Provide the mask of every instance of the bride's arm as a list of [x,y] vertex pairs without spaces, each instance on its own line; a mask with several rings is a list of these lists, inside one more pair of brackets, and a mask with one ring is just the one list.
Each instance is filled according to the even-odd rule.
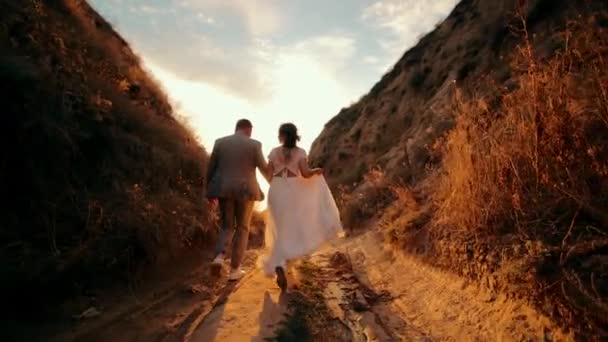
[[269,160],[267,165],[268,165],[266,176],[266,180],[267,180],[269,184],[274,176],[275,169],[274,171],[274,165],[272,161],[273,160]]
[[265,168],[262,170],[261,168],[260,170],[267,182],[270,183],[273,177],[274,173],[274,169],[273,160],[274,150],[272,150],[268,157],[268,161],[264,163]]
[[306,158],[302,158],[299,162],[299,166],[300,170],[301,173],[304,178],[309,178],[315,175],[319,175],[323,174],[323,170],[320,168],[316,168],[310,169],[308,166],[307,160]]

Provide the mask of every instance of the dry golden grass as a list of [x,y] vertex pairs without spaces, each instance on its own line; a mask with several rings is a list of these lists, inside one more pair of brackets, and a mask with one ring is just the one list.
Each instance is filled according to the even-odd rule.
[[[605,139],[608,135],[607,61],[608,36],[605,32],[588,30],[583,24],[572,23],[563,35],[566,48],[551,60],[544,62],[536,61],[528,44],[524,44],[516,53],[512,68],[519,71],[518,88],[511,92],[504,91],[495,103],[483,96],[473,100],[466,100],[459,92],[456,97],[457,127],[445,138],[442,174],[437,183],[434,198],[438,207],[437,222],[461,230],[491,230],[495,232],[514,229],[527,236],[546,236],[547,231],[534,231],[538,223],[560,213],[568,223],[577,214],[585,214],[600,225],[608,223],[606,213],[606,183],[608,175],[608,146]],[[575,238],[580,232],[571,232],[567,238]]]
[[608,287],[608,273],[604,261],[608,240],[608,31],[590,23],[595,18],[581,19],[568,24],[567,29],[559,35],[563,47],[549,60],[537,60],[523,20],[521,28],[525,40],[514,53],[511,67],[516,76],[517,88],[511,91],[487,82],[466,96],[458,90],[455,98],[456,126],[439,145],[443,153],[443,164],[431,190],[432,203],[435,209],[430,228],[432,236],[456,237],[475,236],[476,240],[509,235],[537,248],[529,251],[538,263],[533,275],[524,276],[532,282],[522,285],[531,296],[539,295],[554,298],[565,306],[558,305],[551,313],[557,312],[565,322],[589,329],[603,325],[608,311],[608,294],[604,289]]
[[353,230],[365,226],[371,220],[379,217],[386,208],[398,198],[405,188],[392,181],[387,178],[382,170],[378,168],[374,168],[364,175],[360,185],[353,190],[346,186],[338,186],[335,197],[344,227],[349,230]]
[[[442,163],[413,191],[403,186],[390,187],[393,194],[390,206],[376,206],[377,199],[365,193],[356,201],[356,193],[344,197],[342,208],[346,222],[375,216],[376,210],[381,210],[380,224],[387,240],[435,265],[449,269],[509,295],[527,298],[540,310],[564,326],[572,327],[580,337],[605,336],[608,313],[608,272],[606,257],[608,249],[608,31],[605,24],[598,24],[608,17],[605,13],[597,13],[590,17],[580,17],[568,23],[565,30],[552,37],[560,46],[551,57],[538,58],[536,52],[539,42],[528,36],[525,19],[516,28],[524,39],[509,58],[512,78],[504,85],[483,79],[466,88],[456,89],[453,104],[456,126],[429,148],[442,156]],[[384,184],[371,189],[387,188]]]

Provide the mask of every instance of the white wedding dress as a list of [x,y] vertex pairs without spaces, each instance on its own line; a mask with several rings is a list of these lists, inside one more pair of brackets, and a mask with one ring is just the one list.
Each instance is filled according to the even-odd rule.
[[[325,243],[336,238],[343,231],[337,206],[328,186],[323,176],[314,176],[307,179],[302,177],[298,165],[302,158],[306,159],[306,153],[303,149],[295,148],[292,152],[290,160],[286,162],[281,147],[274,149],[269,156],[269,160],[273,163],[274,169],[281,173],[281,176],[274,176],[270,184],[268,195],[268,207],[269,213],[267,218],[265,239],[269,252],[262,260],[262,266],[267,276],[272,276],[278,266],[285,268],[286,261],[299,258],[310,254],[318,249]],[[288,174],[297,175],[289,178]]]

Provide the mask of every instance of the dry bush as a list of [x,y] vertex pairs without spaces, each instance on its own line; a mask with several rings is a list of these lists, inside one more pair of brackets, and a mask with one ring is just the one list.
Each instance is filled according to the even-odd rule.
[[265,246],[265,237],[266,219],[266,215],[269,215],[267,210],[262,211],[254,210],[252,214],[250,227],[248,248],[261,248]]
[[570,211],[563,220],[569,222],[576,212],[582,213],[601,225],[608,223],[604,212],[608,205],[605,191],[608,172],[608,148],[606,141],[608,130],[608,114],[606,52],[608,37],[604,32],[592,31],[573,23],[562,37],[569,46],[552,60],[542,64],[536,62],[530,48],[526,45],[520,47],[512,67],[521,72],[518,88],[512,92],[503,93],[494,106],[488,99],[465,100],[460,93],[456,97],[458,125],[446,138],[443,165],[444,172],[436,188],[435,197],[438,208],[438,220],[457,229],[498,231],[516,229],[522,234],[529,237],[546,236],[547,231],[534,231],[541,221],[547,222],[547,216]]
[[336,197],[337,204],[340,211],[343,224],[347,229],[354,229],[363,225],[371,219],[376,217],[397,198],[398,190],[394,183],[387,179],[382,171],[376,168],[369,171],[364,177],[360,185],[352,191],[343,186],[338,186],[338,193]]
[[[565,319],[589,327],[602,325],[608,312],[608,294],[604,289],[608,288],[608,272],[599,260],[604,260],[608,241],[608,40],[607,30],[588,24],[594,19],[581,19],[569,24],[560,37],[564,47],[552,58],[542,62],[536,58],[523,21],[524,43],[516,50],[512,63],[513,74],[517,74],[518,87],[510,92],[498,86],[484,84],[484,92],[474,90],[470,98],[458,92],[455,100],[457,125],[446,137],[443,146],[443,167],[433,190],[433,198],[436,209],[432,227],[436,235],[496,236],[513,234],[523,241],[540,245],[541,252],[533,257],[540,258],[536,279],[557,292],[568,303],[570,312],[559,312]],[[550,291],[545,287],[541,291]]]
[[385,237],[386,241],[400,246],[405,249],[411,247],[415,250],[421,246],[418,240],[418,234],[430,218],[428,211],[428,207],[420,204],[414,193],[410,188],[403,186],[396,186],[391,188],[395,195],[395,199],[390,206],[383,210],[379,221],[379,225]]

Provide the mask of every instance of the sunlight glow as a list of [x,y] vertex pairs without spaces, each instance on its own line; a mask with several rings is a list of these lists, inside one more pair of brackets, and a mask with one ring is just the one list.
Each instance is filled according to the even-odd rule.
[[[179,114],[184,116],[207,150],[211,150],[215,139],[232,133],[237,120],[244,117],[250,119],[254,126],[253,138],[262,142],[265,155],[274,147],[278,145],[277,132],[280,123],[293,122],[298,126],[302,137],[300,146],[308,150],[314,138],[320,134],[324,124],[345,104],[353,97],[359,95],[345,89],[320,62],[308,56],[300,54],[282,54],[278,59],[272,70],[266,70],[272,91],[272,95],[267,101],[260,103],[251,103],[203,82],[195,82],[181,79],[150,61],[146,66],[169,94]],[[268,188],[266,181],[258,174],[261,187],[266,192]],[[259,209],[265,208],[265,202],[260,205]]]

